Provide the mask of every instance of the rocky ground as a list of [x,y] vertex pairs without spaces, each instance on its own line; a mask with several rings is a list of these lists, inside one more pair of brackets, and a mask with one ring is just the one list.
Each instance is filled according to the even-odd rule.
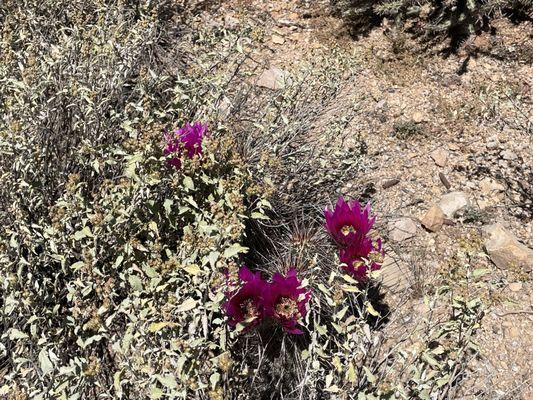
[[[371,199],[380,218],[378,229],[389,244],[389,259],[383,273],[402,324],[413,329],[428,310],[422,299],[439,283],[460,281],[464,275],[458,254],[465,256],[482,278],[482,283],[458,285],[455,290],[474,293],[483,299],[486,310],[476,337],[480,353],[469,362],[467,375],[455,394],[457,398],[516,399],[533,399],[530,379],[533,371],[531,323],[533,319],[531,271],[533,267],[532,202],[533,171],[531,90],[533,83],[531,60],[533,30],[530,23],[514,25],[505,20],[495,21],[492,34],[485,33],[467,42],[457,54],[447,54],[445,47],[426,49],[418,42],[384,25],[375,29],[366,37],[355,40],[348,36],[340,21],[328,15],[323,4],[296,2],[254,0],[245,2],[229,1],[221,9],[206,11],[203,22],[237,31],[247,31],[251,40],[246,42],[254,65],[253,84],[273,92],[285,86],[292,75],[313,64],[323,68],[331,57],[350,58],[335,97],[317,111],[318,117],[309,134],[320,143],[351,147],[362,138],[366,144],[365,174],[355,182],[346,182],[342,191],[347,195],[361,189]],[[343,128],[349,140],[337,143],[333,133],[324,128],[345,117]]]

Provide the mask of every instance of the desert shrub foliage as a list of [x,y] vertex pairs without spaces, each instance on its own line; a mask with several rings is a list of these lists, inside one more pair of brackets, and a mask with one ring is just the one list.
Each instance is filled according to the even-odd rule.
[[[362,197],[366,189],[357,185],[339,189],[363,174],[366,148],[363,138],[353,136],[349,147],[344,145],[346,128],[358,110],[320,125],[320,112],[336,101],[343,73],[353,67],[353,58],[334,55],[301,71],[293,71],[285,89],[273,93],[249,83],[256,71],[247,70],[247,32],[230,33],[220,26],[188,27],[197,14],[177,1],[7,1],[0,3],[1,40],[0,83],[0,177],[0,386],[0,397],[10,399],[302,399],[351,398],[354,392],[360,399],[444,397],[456,385],[471,343],[460,332],[475,332],[482,306],[439,289],[427,299],[428,308],[442,306],[449,318],[442,323],[426,318],[427,331],[419,350],[402,347],[406,336],[385,330],[395,319],[374,276],[362,283],[342,270],[336,248],[324,229],[324,207],[335,202],[339,195]],[[297,324],[301,334],[292,334],[268,319],[247,333],[230,326],[223,306],[243,264],[266,281],[293,268],[309,296],[307,313]],[[200,155],[165,154],[165,135],[195,120],[208,124]],[[463,352],[451,362],[444,358],[459,349]],[[339,142],[320,143],[323,133]]]

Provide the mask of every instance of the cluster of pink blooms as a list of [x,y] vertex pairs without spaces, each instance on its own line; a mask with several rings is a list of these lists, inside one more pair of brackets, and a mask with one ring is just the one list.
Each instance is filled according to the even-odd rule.
[[333,210],[326,208],[324,212],[327,231],[339,247],[339,259],[344,265],[342,269],[360,282],[366,282],[368,279],[368,272],[380,269],[383,261],[384,251],[382,247],[381,239],[374,239],[368,235],[375,221],[375,217],[371,217],[370,212],[370,203],[362,208],[359,202],[355,201],[346,202],[341,196]]
[[165,141],[164,154],[173,156],[167,160],[168,164],[180,170],[181,166],[181,158],[185,156],[191,159],[196,155],[202,155],[202,141],[207,132],[207,125],[200,122],[196,122],[192,124],[188,123],[183,127],[171,133],[166,133],[164,137]]
[[253,273],[245,266],[241,266],[239,273],[239,278],[241,282],[240,288],[228,294],[229,299],[223,306],[229,318],[229,326],[235,326],[240,323],[246,323],[243,333],[261,324],[265,318],[277,321],[286,332],[293,334],[302,334],[301,330],[297,328],[297,324],[307,314],[307,304],[312,293],[301,286],[301,281],[297,278],[295,269],[290,269],[285,276],[279,273],[273,274],[271,283],[262,279],[260,272]]
[[[300,334],[303,332],[296,327],[307,312],[307,304],[311,296],[311,291],[302,287],[302,282],[298,279],[294,268],[289,270],[285,276],[279,273],[274,274],[270,282],[262,279],[260,272],[253,273],[245,266],[241,266],[239,273],[240,284],[238,288],[227,293],[228,299],[223,307],[227,314],[229,325],[245,324],[243,331],[247,331],[259,325],[266,319],[277,321],[287,333]],[[342,269],[360,282],[367,282],[368,272],[380,269],[384,255],[381,239],[374,239],[368,235],[376,219],[370,215],[370,203],[363,208],[358,201],[346,202],[341,196],[333,210],[326,208],[324,212],[327,231],[339,247],[339,258],[343,265]],[[167,164],[180,170],[183,157],[192,158],[202,154],[202,141],[207,132],[207,125],[195,122],[165,135],[164,155],[169,156]]]

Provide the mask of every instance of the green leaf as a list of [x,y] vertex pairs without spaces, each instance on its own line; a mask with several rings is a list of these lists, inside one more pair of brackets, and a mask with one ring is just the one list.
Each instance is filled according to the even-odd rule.
[[355,383],[357,378],[357,375],[354,367],[352,363],[350,361],[349,366],[346,375],[347,380],[351,383]]
[[365,366],[363,366],[363,369],[367,378],[370,383],[375,383],[377,379],[376,378],[374,374]]
[[217,371],[210,376],[210,382],[212,386],[212,389],[216,389],[215,388],[220,379],[220,375]]
[[315,327],[316,330],[319,335],[323,336],[327,334],[327,332],[326,328],[319,324],[318,323]]
[[230,258],[240,253],[245,253],[249,250],[247,249],[249,248],[241,246],[239,243],[234,243],[236,244],[233,244],[225,250],[223,254],[225,258]]
[[15,328],[11,328],[9,335],[9,338],[10,340],[23,339],[30,337],[25,333]]
[[344,292],[358,293],[362,291],[358,288],[359,287],[352,285],[348,285],[344,284],[342,285],[341,286],[341,290],[346,291]]
[[323,293],[327,295],[331,295],[331,293],[328,288],[327,288],[321,283],[320,282],[317,286],[319,290],[323,292]]
[[346,274],[345,273],[342,277],[347,283],[354,284],[355,286],[359,282],[350,276]]
[[136,153],[136,154],[129,158],[128,163],[125,169],[124,174],[127,178],[132,178],[136,177],[136,171],[137,163],[143,159],[143,157],[141,153]]
[[79,230],[81,231],[76,231],[74,234],[74,238],[77,242],[78,241],[86,237],[86,234],[82,231],[84,230]]
[[374,316],[379,317],[381,316],[379,312],[375,310],[372,304],[368,301],[364,303],[366,304],[365,305],[367,310],[370,314]]
[[83,261],[79,261],[75,263],[70,266],[70,268],[74,270],[75,271],[76,271],[83,267],[85,263]]
[[138,276],[134,275],[130,275],[128,278],[128,281],[134,291],[141,291],[143,288],[142,282],[140,278]]
[[94,170],[98,173],[100,173],[100,167],[98,159],[94,159],[92,163],[92,166]]
[[174,327],[175,325],[175,323],[171,322],[156,322],[158,323],[153,323],[149,326],[148,331],[152,333],[156,333],[167,327]]
[[196,264],[193,264],[186,266],[184,269],[186,272],[192,275],[197,275],[201,273],[202,271],[198,265]]
[[211,265],[212,269],[216,267],[216,263],[219,257],[220,257],[220,253],[217,251],[211,251],[209,255],[208,256],[208,260]]
[[46,375],[50,372],[53,371],[54,367],[50,360],[48,356],[48,352],[43,348],[39,353],[38,357],[40,365],[40,367],[44,375]]
[[171,214],[171,209],[173,204],[173,200],[169,199],[165,199],[163,206],[165,210],[167,216]]
[[346,306],[334,315],[334,318],[339,320],[343,318],[349,307],[347,306]]
[[186,188],[190,190],[194,190],[195,187],[194,182],[189,176],[185,176],[183,180],[183,183]]
[[258,212],[252,212],[251,214],[251,218],[261,220],[269,220],[270,218],[266,215],[264,213]]
[[437,360],[436,360],[432,357],[426,352],[425,351],[422,355],[422,358],[425,362],[434,367],[439,367],[439,364]]
[[492,272],[491,271],[490,269],[475,269],[473,272],[473,277],[477,278],[488,274]]
[[184,199],[184,200],[193,206],[193,207],[198,208],[198,205],[194,199],[190,196],[189,196]]
[[246,319],[238,323],[235,328],[235,332],[239,333],[249,326],[251,322],[255,321],[255,317],[251,317],[251,318]]
[[119,267],[122,263],[124,259],[124,256],[123,255],[119,255],[116,260],[113,266],[115,269]]
[[121,377],[122,370],[115,372],[115,373],[113,377],[113,384],[116,398],[122,398],[122,389],[120,377]]
[[175,377],[172,375],[167,375],[163,376],[161,375],[157,375],[156,377],[162,385],[168,388],[173,389],[177,388],[177,383]]
[[152,386],[150,390],[150,399],[155,400],[157,400],[163,397],[164,395],[163,391],[157,387],[156,386]]
[[176,311],[180,312],[184,312],[189,311],[195,308],[197,303],[196,302],[194,299],[190,298],[186,300],[176,308]]
[[148,225],[149,227],[154,233],[159,234],[158,227],[157,223],[154,221],[150,221]]

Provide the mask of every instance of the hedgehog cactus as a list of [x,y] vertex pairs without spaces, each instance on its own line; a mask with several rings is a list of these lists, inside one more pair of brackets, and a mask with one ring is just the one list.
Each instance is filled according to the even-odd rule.
[[333,12],[345,20],[354,34],[363,33],[373,25],[380,22],[382,17],[387,17],[393,19],[400,24],[408,18],[418,18],[420,22],[417,34],[423,36],[445,35],[451,38],[452,45],[485,27],[490,18],[502,11],[520,13],[530,17],[533,15],[533,2],[529,0],[449,0],[445,1],[429,0],[379,0],[375,1],[363,0],[330,0]]

